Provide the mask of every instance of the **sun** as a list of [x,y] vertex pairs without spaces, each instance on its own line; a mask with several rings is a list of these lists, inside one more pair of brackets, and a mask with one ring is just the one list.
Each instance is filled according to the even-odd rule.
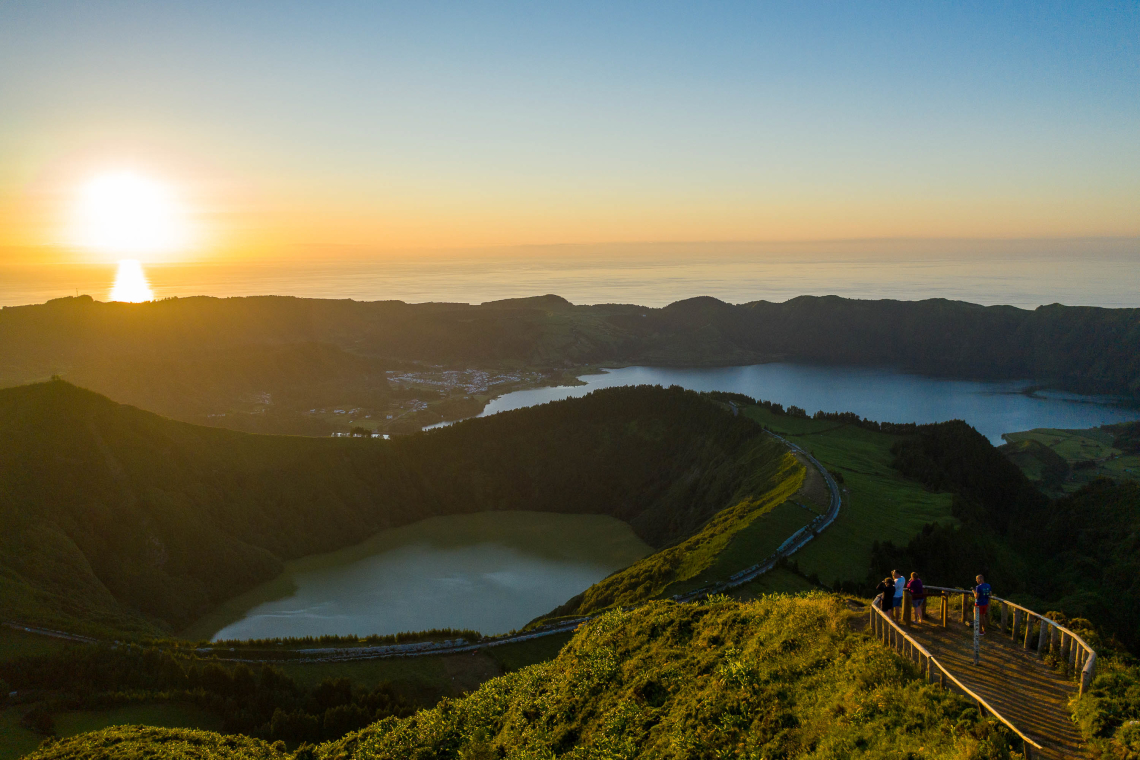
[[189,245],[189,229],[185,212],[171,188],[159,182],[128,170],[97,175],[82,186],[79,193],[73,229],[73,242],[80,247],[114,259],[127,258],[153,260],[184,249]]

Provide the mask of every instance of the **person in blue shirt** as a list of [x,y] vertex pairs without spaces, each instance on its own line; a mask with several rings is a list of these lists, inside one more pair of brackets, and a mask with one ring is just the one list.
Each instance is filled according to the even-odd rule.
[[980,623],[981,635],[985,635],[986,621],[988,614],[988,610],[992,589],[990,584],[986,583],[983,575],[978,574],[975,579],[977,584],[974,588],[975,608],[975,615],[980,617]]
[[903,602],[903,598],[906,582],[905,578],[897,569],[892,571],[892,578],[895,583],[895,590],[893,604],[893,614],[896,620],[901,618]]

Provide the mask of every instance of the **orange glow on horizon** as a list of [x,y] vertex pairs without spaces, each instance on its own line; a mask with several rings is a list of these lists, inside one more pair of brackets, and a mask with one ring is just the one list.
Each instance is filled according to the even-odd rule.
[[[671,188],[632,187],[581,192],[576,189],[493,185],[485,188],[423,186],[376,191],[358,181],[335,187],[335,177],[308,184],[284,175],[245,181],[193,171],[168,158],[152,162],[158,171],[97,171],[94,167],[114,165],[109,159],[71,161],[19,186],[0,187],[0,262],[108,263],[134,257],[146,263],[266,261],[270,260],[379,258],[462,253],[475,257],[486,249],[568,246],[592,248],[644,244],[690,244],[698,257],[703,244],[785,244],[916,239],[1006,239],[1140,236],[1140,216],[1134,214],[1134,197],[1093,195],[1076,199],[1046,191],[1030,196],[993,188],[971,193],[958,187],[909,194],[872,187],[863,195],[794,186],[779,194],[760,188],[696,192],[679,185]],[[169,183],[148,178],[153,175],[179,178]],[[143,167],[146,162],[123,160],[122,165]]]

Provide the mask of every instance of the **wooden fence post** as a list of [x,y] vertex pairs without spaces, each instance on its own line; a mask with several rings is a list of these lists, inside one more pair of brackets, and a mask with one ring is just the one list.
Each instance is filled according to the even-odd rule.
[[1014,610],[1012,627],[1010,633],[1012,641],[1016,642],[1018,634],[1018,631],[1022,616],[1022,610],[1014,608]]
[[1000,623],[1000,632],[1004,633],[1006,629],[1007,625],[1008,609],[1007,605],[1004,601],[1000,603],[1000,612],[1001,616]]
[[1086,691],[1090,688],[1095,671],[1096,653],[1089,653],[1087,660],[1092,665],[1082,670],[1080,678],[1079,696],[1083,696]]
[[975,606],[973,624],[973,663],[975,666],[979,664],[980,656],[980,626],[981,618],[977,608]]
[[904,589],[902,601],[902,608],[901,617],[903,626],[911,626],[913,609],[913,603],[911,595],[909,591]]
[[1068,634],[1062,631],[1061,636],[1060,654],[1063,665],[1063,671],[1067,676],[1069,673],[1069,666],[1070,650],[1072,647],[1072,637]]
[[1037,648],[1037,653],[1038,659],[1043,659],[1048,648],[1049,638],[1049,633],[1052,628],[1047,622],[1045,618],[1039,618],[1040,625]]
[[949,601],[949,596],[943,592],[940,592],[940,614],[941,624],[944,629],[948,627]]
[[967,617],[967,603],[968,595],[964,593],[962,595],[962,608],[961,613],[962,619],[962,623],[965,624],[968,622]]
[[1077,664],[1080,656],[1080,647],[1073,639],[1070,644],[1070,666],[1072,670],[1068,671],[1074,675],[1079,675],[1078,666]]
[[1029,649],[1030,645],[1032,630],[1032,617],[1026,613],[1025,620],[1025,629],[1023,645],[1023,649]]

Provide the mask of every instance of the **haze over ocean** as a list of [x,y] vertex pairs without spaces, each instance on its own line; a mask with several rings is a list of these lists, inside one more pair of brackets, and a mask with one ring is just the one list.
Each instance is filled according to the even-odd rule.
[[[603,246],[557,246],[473,251],[414,253],[376,258],[333,251],[310,257],[290,256],[281,261],[157,264],[144,267],[156,297],[279,295],[366,300],[479,302],[554,293],[580,304],[615,302],[657,306],[704,294],[734,303],[762,300],[779,302],[801,295],[838,295],[852,298],[913,300],[939,298],[1031,308],[1050,303],[1112,307],[1140,307],[1140,242],[1134,239],[1091,240],[963,241],[866,241],[848,244],[682,244]],[[23,305],[80,293],[107,301],[116,274],[115,264],[0,266],[0,305]]]

